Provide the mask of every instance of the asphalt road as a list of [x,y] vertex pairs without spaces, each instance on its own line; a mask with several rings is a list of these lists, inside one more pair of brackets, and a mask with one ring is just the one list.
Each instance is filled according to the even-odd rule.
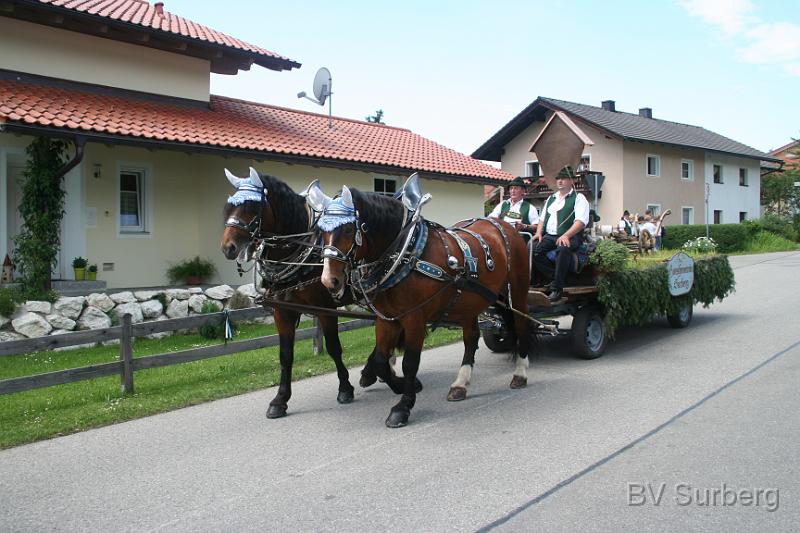
[[692,324],[685,330],[671,330],[663,319],[643,328],[622,329],[601,359],[586,362],[571,357],[563,340],[547,341],[532,362],[527,390],[509,390],[512,366],[505,356],[491,353],[481,345],[467,401],[449,404],[444,398],[461,359],[459,345],[424,352],[420,377],[425,385],[407,428],[389,430],[382,424],[395,398],[383,385],[357,391],[356,402],[346,406],[336,405],[336,379],[331,375],[296,382],[288,418],[267,421],[263,411],[275,392],[271,389],[0,452],[0,531],[499,531],[688,531],[796,531],[800,518],[800,401],[796,392],[800,374],[800,252],[730,258],[738,281],[735,295],[706,309],[696,308]]

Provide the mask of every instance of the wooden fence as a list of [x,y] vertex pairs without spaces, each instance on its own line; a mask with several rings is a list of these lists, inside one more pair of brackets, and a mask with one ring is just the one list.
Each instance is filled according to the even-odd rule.
[[[198,348],[137,358],[133,358],[133,338],[169,331],[193,329],[206,325],[219,324],[224,321],[225,311],[188,317],[131,324],[131,315],[123,315],[121,326],[13,341],[0,342],[0,357],[15,354],[36,352],[71,346],[116,340],[120,340],[120,357],[118,361],[33,375],[0,380],[0,395],[119,374],[124,393],[134,393],[134,371],[173,365],[278,345],[278,334]],[[262,306],[244,309],[227,311],[231,321],[244,321],[266,316],[266,311]],[[315,353],[321,353],[321,330],[315,318],[315,327],[298,330],[295,339],[300,340],[314,338]],[[340,332],[366,327],[373,324],[373,320],[357,319],[338,324]]]

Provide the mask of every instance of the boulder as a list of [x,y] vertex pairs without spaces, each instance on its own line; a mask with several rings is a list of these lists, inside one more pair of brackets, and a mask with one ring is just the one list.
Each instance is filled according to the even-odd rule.
[[114,301],[105,293],[92,293],[87,298],[87,304],[91,306],[95,307],[107,313],[116,305]]
[[159,294],[165,291],[134,291],[134,295],[139,302],[142,302],[150,300],[154,298]]
[[112,300],[117,304],[122,304],[127,303],[136,302],[137,300],[133,293],[129,291],[122,292],[116,293],[110,295],[111,300]]
[[187,290],[189,290],[190,294],[201,294],[203,293],[203,289],[200,287],[191,287]]
[[15,331],[29,338],[40,337],[48,334],[54,328],[43,317],[35,313],[25,312],[18,317],[12,320],[12,325]]
[[101,310],[92,306],[87,306],[81,315],[77,322],[78,329],[85,330],[91,330],[111,327],[111,319]]
[[188,300],[191,295],[190,291],[186,289],[167,289],[166,293],[168,300]]
[[228,285],[220,285],[218,286],[209,288],[205,292],[206,296],[212,299],[219,300],[224,300],[230,298],[234,294],[234,290]]
[[55,303],[53,307],[54,312],[75,320],[81,315],[86,298],[82,296],[78,296],[76,297],[60,297]]
[[173,299],[169,304],[166,311],[166,315],[170,318],[176,318],[187,317],[188,313],[189,305],[187,300],[183,300]]
[[[55,328],[58,330],[73,330],[77,323],[73,320],[64,316],[57,314],[50,314],[45,317],[48,322]],[[57,333],[51,332],[51,335]]]
[[24,335],[11,331],[0,331],[0,342],[2,342],[27,339]]
[[134,302],[123,303],[114,308],[113,313],[117,315],[121,323],[122,317],[126,314],[130,314],[132,323],[141,323],[143,320],[143,312],[140,304],[134,301]]
[[45,301],[40,301],[32,300],[24,303],[21,307],[24,311],[31,312],[39,313],[45,315],[52,313],[52,303]]
[[11,321],[11,319],[6,317],[2,315],[0,315],[0,329]]
[[148,300],[141,303],[141,311],[145,319],[149,319],[156,318],[161,316],[163,312],[163,306],[159,300]]
[[[195,313],[201,313],[202,311],[203,304],[209,300],[205,295],[199,294],[193,294],[188,301],[189,308]],[[215,304],[217,303],[215,300]]]
[[241,285],[235,290],[242,294],[251,298],[255,298],[259,295],[253,283]]

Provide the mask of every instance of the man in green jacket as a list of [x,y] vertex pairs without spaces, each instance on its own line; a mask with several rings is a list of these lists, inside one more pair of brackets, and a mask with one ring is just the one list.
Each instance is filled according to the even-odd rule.
[[576,192],[573,185],[575,175],[571,166],[565,166],[556,176],[557,191],[546,200],[542,210],[542,220],[533,239],[535,264],[540,264],[544,261],[549,261],[546,257],[547,251],[556,250],[557,254],[555,269],[548,297],[550,301],[558,301],[562,295],[565,279],[572,260],[572,253],[580,247],[583,241],[583,231],[589,221],[590,206],[584,195]]
[[528,201],[524,199],[525,185],[523,178],[517,176],[508,184],[509,199],[499,203],[490,214],[491,217],[502,219],[514,226],[518,231],[532,233],[536,232],[536,225],[539,221],[539,215],[535,206]]

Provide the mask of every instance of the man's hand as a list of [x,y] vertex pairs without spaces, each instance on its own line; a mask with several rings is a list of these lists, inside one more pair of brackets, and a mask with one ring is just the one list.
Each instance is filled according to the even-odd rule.
[[535,242],[541,241],[543,235],[537,232],[532,238],[532,241]]
[[561,246],[568,247],[570,246],[570,239],[564,234],[558,238],[556,242],[557,246]]

